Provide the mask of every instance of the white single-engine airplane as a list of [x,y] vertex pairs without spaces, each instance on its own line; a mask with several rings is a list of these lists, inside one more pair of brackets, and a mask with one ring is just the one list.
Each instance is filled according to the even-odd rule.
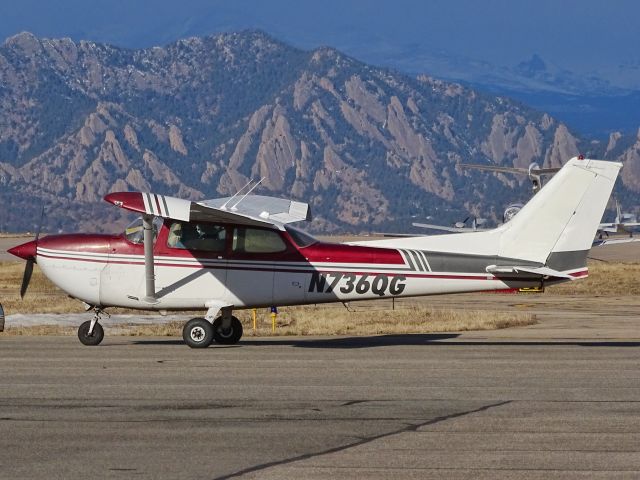
[[231,314],[234,309],[358,300],[535,287],[585,277],[588,273],[586,257],[622,164],[603,161],[573,158],[533,197],[511,221],[493,230],[426,237],[397,238],[347,244],[322,243],[289,224],[310,218],[308,204],[282,199],[246,194],[226,198],[196,202],[147,193],[110,193],[104,199],[119,207],[142,214],[141,226],[128,228],[121,236],[89,234],[53,235],[14,247],[9,252],[28,261],[21,293],[25,293],[34,261],[54,284],[94,309],[94,317],[80,326],[77,334],[84,345],[98,345],[105,335],[99,321],[103,309],[115,306],[149,310],[206,310],[205,317],[189,320],[183,328],[183,338],[191,348],[208,347],[211,343],[234,344],[242,337],[242,323]]

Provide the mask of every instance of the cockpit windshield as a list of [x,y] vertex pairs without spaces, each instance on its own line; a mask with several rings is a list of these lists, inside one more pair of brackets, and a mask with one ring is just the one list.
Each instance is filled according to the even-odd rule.
[[[125,228],[124,235],[127,240],[132,243],[137,244],[142,244],[144,235],[143,230],[143,222],[141,217],[139,217],[133,221]],[[162,226],[163,220],[161,217],[154,217],[153,221],[154,243],[157,237],[159,229]]]
[[313,244],[318,243],[318,240],[306,232],[300,229],[293,227],[289,225],[285,225],[285,229],[298,247],[303,248],[309,246]]

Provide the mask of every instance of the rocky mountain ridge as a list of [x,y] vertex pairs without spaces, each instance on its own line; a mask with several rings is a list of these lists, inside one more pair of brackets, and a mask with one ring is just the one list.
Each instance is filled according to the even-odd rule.
[[32,230],[42,202],[47,203],[46,230],[100,229],[113,231],[112,222],[123,223],[123,214],[100,200],[107,192],[122,190],[150,191],[197,200],[235,193],[251,178],[263,178],[260,193],[287,196],[311,203],[316,219],[312,228],[320,232],[365,231],[405,228],[413,219],[431,214],[446,222],[468,211],[497,219],[506,203],[527,198],[525,179],[489,176],[460,169],[458,162],[474,162],[527,167],[531,162],[556,167],[577,153],[625,161],[621,198],[628,200],[640,191],[640,140],[613,134],[608,142],[585,141],[548,115],[508,99],[481,94],[463,86],[424,76],[413,78],[362,63],[328,47],[307,52],[287,46],[260,32],[249,31],[201,38],[184,39],[162,48],[132,50],[66,39],[41,39],[25,32],[7,40],[0,49],[0,199],[5,207],[0,212],[0,230]]

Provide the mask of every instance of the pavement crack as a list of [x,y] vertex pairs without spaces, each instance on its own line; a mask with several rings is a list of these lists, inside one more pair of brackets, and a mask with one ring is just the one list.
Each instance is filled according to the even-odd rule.
[[407,424],[401,428],[381,434],[363,438],[357,441],[318,452],[314,453],[308,453],[285,459],[266,463],[243,469],[233,473],[217,477],[213,480],[225,480],[239,477],[243,475],[264,470],[269,468],[292,463],[343,451],[356,447],[390,436],[407,432],[414,432],[423,427],[481,412],[506,405],[513,402],[508,400],[482,406],[476,409],[459,412],[444,416],[434,418],[423,422]]
[[368,402],[371,400],[352,400],[350,401],[345,402],[339,405],[342,406],[340,407],[355,405]]

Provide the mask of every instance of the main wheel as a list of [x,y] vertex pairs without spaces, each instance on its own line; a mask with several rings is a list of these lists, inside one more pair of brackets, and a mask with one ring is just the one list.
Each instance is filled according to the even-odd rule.
[[218,317],[213,324],[213,336],[216,343],[227,345],[236,344],[242,336],[243,332],[243,328],[241,323],[235,316],[231,316],[231,325],[227,328],[222,327],[223,322],[222,317]]
[[183,339],[188,346],[192,348],[206,348],[211,344],[214,338],[213,328],[210,322],[203,318],[193,318],[186,323],[183,329]]
[[94,326],[93,330],[91,334],[89,334],[89,330],[91,325],[91,321],[87,321],[82,323],[78,329],[78,337],[81,343],[88,346],[94,346],[100,344],[104,337],[104,332],[103,328],[100,324],[96,322]]

